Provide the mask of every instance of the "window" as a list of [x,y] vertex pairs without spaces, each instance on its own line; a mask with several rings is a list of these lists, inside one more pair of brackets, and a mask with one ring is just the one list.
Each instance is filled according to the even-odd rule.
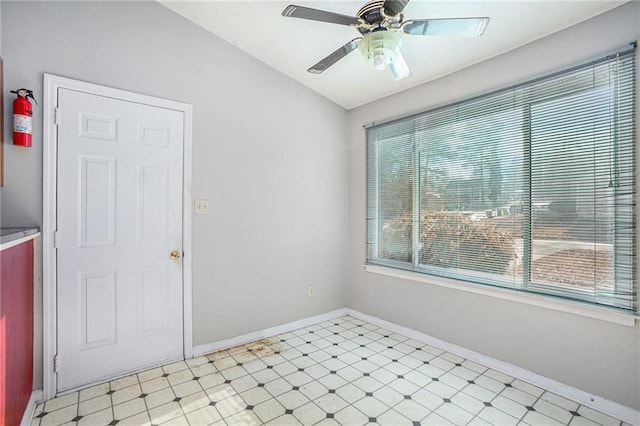
[[387,123],[367,127],[368,244],[368,264],[392,267],[482,284],[572,299],[634,311],[635,204],[635,47],[578,67],[510,88]]

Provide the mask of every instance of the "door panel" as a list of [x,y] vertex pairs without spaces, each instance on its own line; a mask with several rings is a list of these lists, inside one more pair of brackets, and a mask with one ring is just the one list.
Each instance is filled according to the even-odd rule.
[[117,317],[116,288],[115,271],[103,273],[79,273],[81,320],[81,341],[80,350],[86,350],[116,343]]
[[80,190],[78,201],[80,205],[80,222],[79,243],[80,247],[103,246],[114,246],[115,216],[115,180],[116,158],[110,158],[79,155],[78,160],[79,166]]
[[60,120],[58,127],[58,213],[57,289],[58,335],[58,392],[102,380],[183,356],[182,260],[171,260],[170,253],[174,250],[182,253],[182,206],[183,112],[59,88],[58,101]]

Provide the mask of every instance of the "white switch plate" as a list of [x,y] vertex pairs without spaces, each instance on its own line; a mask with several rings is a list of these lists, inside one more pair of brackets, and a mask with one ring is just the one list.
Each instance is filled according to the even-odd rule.
[[194,200],[194,214],[197,215],[207,215],[210,213],[209,200],[203,199],[198,199]]

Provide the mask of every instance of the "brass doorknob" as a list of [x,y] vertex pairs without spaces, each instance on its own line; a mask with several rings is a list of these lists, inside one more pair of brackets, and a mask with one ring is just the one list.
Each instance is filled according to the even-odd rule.
[[180,254],[177,250],[175,250],[171,252],[170,256],[172,260],[177,260],[181,257]]

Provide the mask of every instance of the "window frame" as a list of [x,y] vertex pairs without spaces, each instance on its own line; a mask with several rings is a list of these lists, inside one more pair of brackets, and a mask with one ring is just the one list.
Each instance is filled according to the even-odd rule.
[[[521,301],[522,297],[537,300],[541,298],[549,303],[559,303],[559,306],[577,305],[602,311],[619,313],[627,318],[638,313],[637,253],[635,245],[636,235],[636,209],[633,208],[633,229],[622,237],[632,240],[633,254],[629,263],[632,276],[631,290],[633,294],[629,307],[615,306],[597,302],[593,290],[571,289],[532,281],[530,275],[531,245],[533,240],[531,233],[533,228],[532,219],[531,165],[532,139],[531,133],[532,105],[546,101],[554,97],[568,97],[584,92],[595,90],[599,86],[591,86],[572,82],[560,95],[553,87],[564,82],[553,79],[575,71],[604,62],[609,62],[613,55],[609,55],[584,64],[534,79],[521,84],[453,103],[389,122],[394,123],[417,118],[460,104],[465,104],[501,95],[510,91],[526,90],[529,85],[546,80],[551,86],[538,91],[521,104],[522,109],[523,131],[530,134],[524,138],[525,150],[525,161],[529,163],[529,179],[526,183],[529,189],[527,196],[527,208],[523,210],[523,222],[527,221],[528,225],[522,225],[523,253],[523,266],[522,281],[520,285],[494,285],[478,281],[478,275],[492,274],[468,270],[469,274],[446,274],[447,268],[431,265],[421,264],[419,255],[420,233],[420,185],[414,182],[420,182],[420,168],[415,166],[419,159],[418,146],[415,127],[408,136],[411,140],[411,154],[414,167],[412,171],[413,176],[412,199],[413,213],[411,245],[411,269],[406,266],[410,263],[379,257],[380,243],[384,223],[377,213],[380,207],[380,174],[377,166],[372,171],[372,153],[375,158],[374,165],[379,161],[381,143],[371,144],[367,133],[366,155],[367,173],[367,260],[365,266],[367,271],[425,282],[431,282],[451,288],[453,282],[476,293],[489,294],[517,293],[513,298]],[[632,205],[635,205],[638,168],[634,161],[632,173],[633,179]],[[622,49],[616,54],[632,56],[635,68],[635,43],[632,49]],[[638,82],[633,80],[633,112],[637,110],[637,98]],[[375,171],[376,192],[373,198],[369,186],[371,177]],[[567,295],[580,293],[593,294],[594,301]],[[634,137],[634,144],[637,144],[637,124],[634,119],[632,128]],[[388,123],[376,123],[364,127],[366,129],[383,125]],[[613,252],[617,251],[617,233],[614,237]],[[617,294],[617,283],[615,279],[613,284]],[[614,261],[614,276],[618,272]],[[384,273],[384,268],[390,268],[391,272]],[[372,145],[377,149],[375,153],[371,152]],[[375,204],[371,205],[371,198],[375,199]],[[400,133],[397,137],[407,137]],[[508,105],[505,110],[514,108]]]

